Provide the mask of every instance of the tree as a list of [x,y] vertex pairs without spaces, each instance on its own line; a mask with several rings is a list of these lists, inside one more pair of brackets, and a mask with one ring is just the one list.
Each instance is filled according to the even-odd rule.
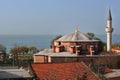
[[88,32],[87,34],[91,40],[92,39],[99,40],[100,42],[101,49],[99,50],[103,51],[106,51],[106,43],[101,40],[100,38],[96,37],[94,33]]
[[6,53],[6,50],[5,45],[4,47],[1,43],[0,46],[0,51]]
[[24,53],[28,53],[28,48],[25,46],[19,46],[17,47],[11,48],[10,53],[12,53],[13,57],[13,60],[17,62],[18,60],[18,54],[22,53],[24,57]]
[[94,38],[95,34],[94,33],[88,32],[87,34],[90,38]]
[[28,49],[30,53],[35,53],[37,50],[35,46],[28,46]]
[[10,53],[12,53],[13,57],[13,66],[16,60],[16,63],[19,63],[17,62],[18,60],[18,50],[15,46],[15,48],[11,48]]
[[5,45],[4,47],[1,43],[0,46],[0,53],[1,61],[4,61],[6,56],[6,50]]
[[52,45],[54,44],[54,40],[55,41],[63,36],[61,35],[56,36],[51,42],[51,46]]
[[18,53],[22,53],[24,55],[26,53],[28,53],[28,48],[25,46],[20,46],[16,49],[18,49]]

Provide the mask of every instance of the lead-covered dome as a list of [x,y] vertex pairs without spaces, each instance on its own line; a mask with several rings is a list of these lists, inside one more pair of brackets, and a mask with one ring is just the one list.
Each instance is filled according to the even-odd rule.
[[80,32],[78,29],[79,28],[77,28],[74,33],[72,33],[65,35],[57,40],[58,41],[69,41],[73,42],[74,40],[74,42],[81,41],[97,41],[99,40],[95,40],[93,39],[89,36]]

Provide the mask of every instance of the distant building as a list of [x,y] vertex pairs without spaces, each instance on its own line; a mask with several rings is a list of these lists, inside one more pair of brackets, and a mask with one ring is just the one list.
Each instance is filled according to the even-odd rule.
[[117,48],[112,48],[112,52],[119,53],[120,53],[120,47],[115,47]]

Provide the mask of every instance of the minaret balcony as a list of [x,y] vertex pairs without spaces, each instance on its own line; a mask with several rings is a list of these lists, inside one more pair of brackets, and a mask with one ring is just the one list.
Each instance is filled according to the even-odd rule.
[[105,29],[107,33],[112,33],[113,32],[113,28],[106,27],[106,29]]

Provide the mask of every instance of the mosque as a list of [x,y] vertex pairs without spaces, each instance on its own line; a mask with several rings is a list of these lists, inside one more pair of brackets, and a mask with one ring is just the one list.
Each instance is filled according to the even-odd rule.
[[83,55],[93,55],[97,54],[100,50],[100,41],[92,38],[85,34],[81,33],[78,29],[77,27],[74,33],[72,33],[65,35],[59,39],[54,42],[54,44],[52,48],[54,53],[59,54],[57,53],[64,52],[69,52],[70,54]]
[[[34,55],[34,63],[41,62],[57,62],[72,61],[79,60],[79,57],[84,56],[94,56],[98,54],[101,50],[101,45],[100,40],[99,40],[92,38],[89,36],[85,34],[80,32],[77,27],[75,31],[75,32],[67,34],[55,41],[54,40],[54,45],[52,45],[52,47],[48,49],[44,49],[44,50],[39,52],[35,54]],[[110,52],[111,52],[112,36],[113,29],[112,26],[112,20],[110,8],[108,12],[108,17],[106,30],[107,36],[107,51]]]

